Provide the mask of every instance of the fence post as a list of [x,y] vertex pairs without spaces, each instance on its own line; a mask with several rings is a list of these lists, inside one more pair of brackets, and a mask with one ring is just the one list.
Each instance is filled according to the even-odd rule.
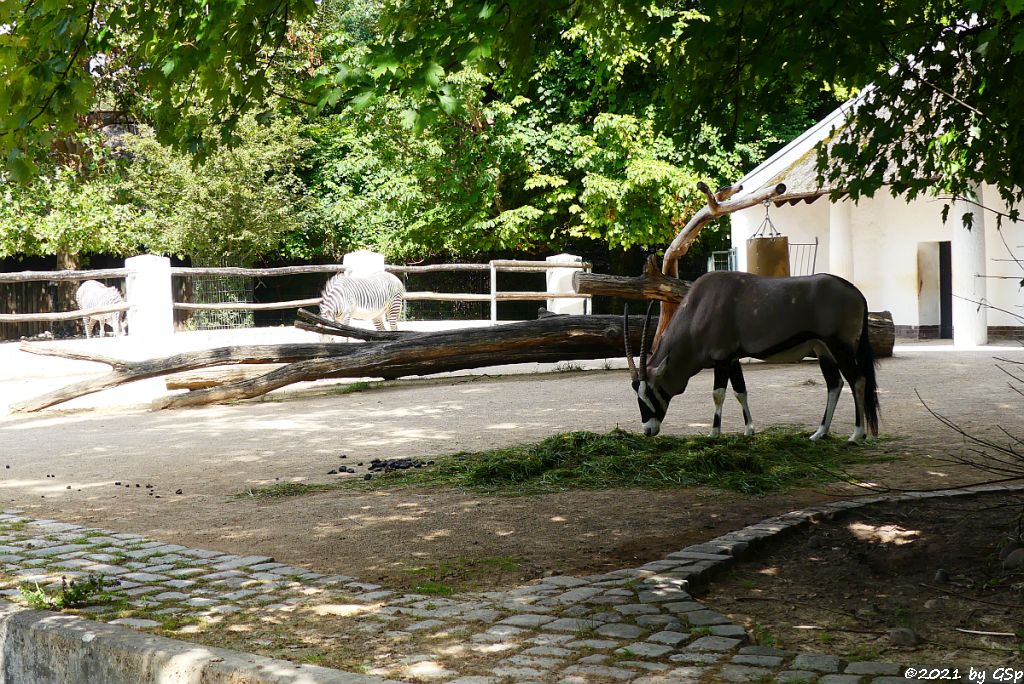
[[125,266],[129,271],[126,281],[126,301],[131,307],[128,312],[128,328],[130,336],[146,339],[165,339],[173,334],[173,301],[170,264],[169,258],[155,255],[143,255],[125,259]]
[[[546,269],[546,291],[550,293],[569,294],[574,293],[572,282],[573,274],[578,270],[582,270],[582,257],[565,253],[545,258],[547,262],[566,263],[581,263],[579,268],[566,267],[550,268]],[[556,299],[548,299],[546,304],[549,312],[560,314],[566,314],[581,315],[586,313],[586,298],[558,298]]]
[[363,277],[374,273],[383,272],[385,269],[385,258],[383,254],[367,250],[358,250],[344,254],[342,264],[348,268],[348,274],[357,277]]
[[495,325],[497,321],[497,270],[493,260],[489,262],[490,270],[490,285],[491,307],[491,326]]

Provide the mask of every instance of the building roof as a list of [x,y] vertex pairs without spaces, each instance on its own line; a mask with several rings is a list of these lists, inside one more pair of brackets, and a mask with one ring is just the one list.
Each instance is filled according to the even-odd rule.
[[837,130],[847,125],[852,114],[874,87],[869,86],[811,127],[744,176],[739,182],[743,187],[738,196],[750,195],[784,183],[786,187],[783,202],[795,203],[801,200],[809,202],[833,191],[834,187],[819,185],[817,175],[817,151],[819,143],[831,138]]

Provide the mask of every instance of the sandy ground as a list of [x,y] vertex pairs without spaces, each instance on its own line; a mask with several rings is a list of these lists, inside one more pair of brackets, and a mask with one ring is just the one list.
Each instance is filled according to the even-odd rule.
[[[165,412],[111,405],[117,401],[97,394],[92,408],[0,416],[0,503],[32,515],[145,534],[165,541],[240,553],[272,555],[281,561],[372,580],[399,581],[411,566],[461,559],[514,558],[524,579],[546,572],[571,573],[633,565],[826,495],[820,492],[800,492],[764,498],[741,497],[703,490],[578,492],[519,498],[494,498],[453,491],[333,492],[265,501],[233,496],[253,487],[279,482],[332,482],[328,470],[380,458],[428,456],[534,441],[567,430],[639,429],[638,411],[624,370],[505,376],[474,375],[384,384],[366,391],[339,395],[336,386],[275,394],[263,401]],[[866,478],[898,484],[945,486],[979,478],[945,464],[941,457],[962,451],[961,441],[929,416],[915,395],[969,429],[992,434],[996,425],[1024,434],[1020,397],[1011,391],[993,356],[1024,362],[1021,347],[952,352],[936,346],[897,347],[897,357],[883,361],[879,372],[883,428],[903,455],[897,463],[871,466]],[[754,362],[746,370],[755,424],[816,426],[824,406],[825,388],[815,363],[772,367]],[[83,372],[81,366],[44,366],[0,356],[0,390],[9,402],[44,391]],[[663,431],[672,434],[707,431],[712,413],[710,373],[702,373],[672,405]],[[852,430],[852,398],[845,392],[832,428],[845,435]],[[739,431],[742,427],[737,404],[728,401],[723,429]],[[46,364],[76,364],[55,358]]]

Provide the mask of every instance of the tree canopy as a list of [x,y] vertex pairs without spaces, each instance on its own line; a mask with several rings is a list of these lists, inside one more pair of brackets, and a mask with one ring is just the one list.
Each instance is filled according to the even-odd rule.
[[[975,182],[993,183],[1009,201],[1020,200],[1024,171],[1019,116],[1024,3],[1019,0],[912,0],[898,3],[773,0],[764,3],[630,0],[576,0],[564,3],[427,0],[188,0],[167,6],[132,0],[13,0],[0,5],[0,145],[10,178],[61,185],[104,226],[141,220],[128,237],[88,243],[123,252],[136,245],[168,251],[223,249],[245,260],[276,254],[307,258],[360,246],[378,247],[396,258],[559,247],[572,240],[599,240],[614,248],[665,243],[699,197],[696,180],[732,181],[774,145],[794,135],[847,96],[874,83],[855,123],[831,140],[821,173],[857,197],[887,186],[913,194],[935,187],[963,195]],[[79,157],[77,176],[53,164],[55,149],[96,149],[95,128],[114,119],[146,123],[154,133],[125,160],[105,165]],[[32,194],[10,189],[4,224],[26,226],[19,216],[58,216],[56,205],[12,200]],[[239,218],[262,227],[232,246],[230,214],[243,205]],[[208,219],[220,226],[205,245],[184,227]],[[9,232],[3,243],[47,250],[45,239]],[[224,193],[218,182],[245,185],[246,192]],[[245,174],[246,163],[264,173]]]

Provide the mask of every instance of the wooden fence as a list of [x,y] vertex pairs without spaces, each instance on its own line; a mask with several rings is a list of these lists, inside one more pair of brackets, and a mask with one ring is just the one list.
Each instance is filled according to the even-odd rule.
[[[490,302],[492,323],[497,322],[497,303],[503,301],[544,301],[554,299],[582,299],[586,313],[589,296],[563,291],[500,291],[498,287],[498,272],[546,272],[550,269],[561,268],[590,271],[593,266],[587,262],[565,261],[493,260],[484,264],[440,264],[413,266],[387,265],[384,270],[397,274],[444,272],[486,272],[490,274],[490,291],[486,293],[411,291],[406,293],[406,301],[467,301]],[[174,267],[169,269],[172,277],[275,277],[315,273],[335,273],[348,270],[344,265],[326,265],[255,268],[221,267],[199,268]],[[26,271],[0,274],[0,283],[23,283],[35,281],[80,281],[95,279],[126,278],[127,288],[131,289],[130,268],[54,271]],[[257,311],[280,310],[315,306],[320,303],[320,297],[286,301],[257,303],[249,302],[200,303],[174,302],[172,308],[178,311]],[[61,312],[33,312],[0,314],[0,323],[19,323],[75,320],[89,315],[130,310],[133,306],[127,303],[109,307]]]

